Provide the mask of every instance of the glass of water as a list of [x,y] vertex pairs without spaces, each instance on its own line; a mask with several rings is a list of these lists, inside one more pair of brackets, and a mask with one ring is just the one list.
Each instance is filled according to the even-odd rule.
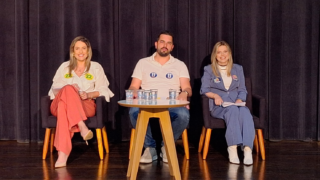
[[144,93],[144,98],[146,101],[150,101],[151,99],[151,91],[149,90],[145,90]]
[[143,100],[144,98],[144,90],[143,89],[139,89],[138,91],[137,89],[137,99],[139,100]]
[[126,100],[133,100],[133,90],[125,90],[126,96]]
[[158,90],[156,89],[151,89],[151,100],[156,100],[157,98],[157,94]]
[[169,100],[175,100],[176,98],[176,90],[174,89],[169,89]]

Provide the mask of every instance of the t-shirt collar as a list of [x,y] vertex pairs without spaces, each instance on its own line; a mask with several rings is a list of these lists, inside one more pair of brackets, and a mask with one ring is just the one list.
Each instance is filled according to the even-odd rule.
[[[170,54],[169,55],[170,57],[168,62],[164,63],[166,64],[169,64],[174,62],[175,58]],[[157,62],[154,58],[156,54],[156,51],[152,56],[152,61]]]

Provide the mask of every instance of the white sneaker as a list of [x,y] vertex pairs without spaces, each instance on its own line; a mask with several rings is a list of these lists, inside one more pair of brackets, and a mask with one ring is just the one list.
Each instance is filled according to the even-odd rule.
[[166,151],[164,146],[162,146],[161,149],[160,158],[161,156],[164,163],[168,163],[168,160],[166,155]]
[[238,157],[237,150],[237,145],[232,145],[234,146],[230,146],[227,148],[229,155],[229,162],[235,164],[240,164],[240,161]]
[[247,165],[252,165],[253,163],[252,155],[252,151],[250,147],[246,146],[245,145],[244,152],[244,164]]
[[147,147],[144,152],[140,159],[140,163],[150,163],[158,158],[157,155],[156,149],[151,147]]

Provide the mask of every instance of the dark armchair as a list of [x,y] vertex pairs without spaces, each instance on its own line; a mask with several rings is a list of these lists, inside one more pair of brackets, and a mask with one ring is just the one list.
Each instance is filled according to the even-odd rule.
[[[245,78],[245,84],[248,92],[247,96],[246,105],[250,110],[251,114],[253,115],[253,119],[256,131],[254,142],[254,148],[256,149],[256,153],[260,151],[262,160],[265,160],[265,151],[263,134],[262,129],[264,129],[265,117],[266,110],[265,106],[265,99],[260,96],[252,94],[252,84],[250,78]],[[204,125],[202,129],[202,133],[201,133],[199,145],[198,152],[201,152],[203,148],[203,159],[206,159],[210,142],[211,134],[211,130],[214,129],[226,128],[224,120],[215,118],[212,117],[209,110],[209,98],[204,95],[202,98],[202,105]],[[204,144],[204,149],[203,146]]]
[[[104,157],[103,150],[103,145],[104,145],[106,152],[109,153],[109,149],[107,136],[106,129],[104,125],[104,115],[106,110],[105,105],[106,107],[106,101],[104,96],[101,96],[96,98],[96,112],[95,116],[89,118],[85,121],[84,121],[88,128],[92,128],[96,129],[96,133],[98,145],[99,154],[101,161]],[[52,101],[49,96],[43,96],[41,99],[41,113],[42,127],[46,129],[44,142],[42,159],[46,159],[46,157],[48,149],[49,142],[50,140],[50,152],[53,152],[53,145],[55,133],[55,129],[57,121],[57,118],[51,114],[50,110],[50,106]],[[103,143],[102,140],[102,135],[103,137]]]

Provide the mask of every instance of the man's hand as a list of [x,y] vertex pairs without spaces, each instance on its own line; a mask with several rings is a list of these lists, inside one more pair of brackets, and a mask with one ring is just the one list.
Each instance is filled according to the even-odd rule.
[[133,90],[133,99],[136,99],[137,97],[137,90],[140,88],[141,84],[141,80],[137,78],[132,78],[131,84],[129,88],[131,90]]
[[137,97],[137,90],[135,88],[133,91],[133,99],[136,99]]
[[187,101],[187,97],[188,97],[187,93],[183,92],[180,92],[179,96],[178,94],[177,100],[182,100]]
[[[177,100],[182,100],[187,101],[187,97],[188,97],[187,93],[183,92],[181,92],[177,98]],[[188,109],[190,109],[190,106],[188,105],[184,106]]]

